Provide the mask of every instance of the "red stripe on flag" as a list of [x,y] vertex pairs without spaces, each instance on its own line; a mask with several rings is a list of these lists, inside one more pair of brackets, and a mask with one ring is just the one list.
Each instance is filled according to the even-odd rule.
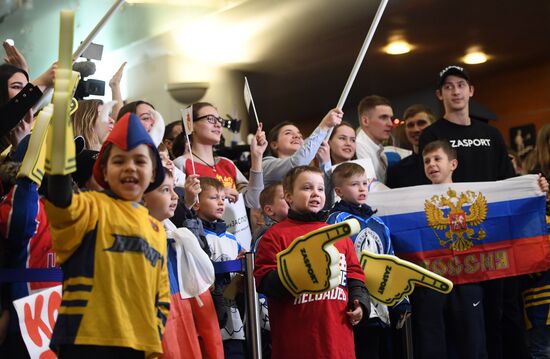
[[542,235],[475,246],[464,252],[456,252],[446,249],[403,254],[397,254],[402,258],[421,265],[425,268],[447,278],[456,284],[463,284],[544,271],[550,268],[550,236]]

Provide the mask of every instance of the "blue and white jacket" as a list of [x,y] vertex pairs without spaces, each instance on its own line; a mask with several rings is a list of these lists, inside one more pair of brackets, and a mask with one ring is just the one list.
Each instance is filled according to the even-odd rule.
[[[329,224],[339,223],[351,218],[357,219],[360,224],[360,230],[358,234],[350,237],[354,245],[358,259],[362,250],[378,254],[385,254],[394,255],[394,252],[390,236],[390,232],[388,228],[379,217],[374,216],[374,212],[371,207],[365,204],[360,206],[353,205],[343,200],[341,200],[334,205],[327,220]],[[388,307],[371,299],[371,305],[370,316],[368,325],[373,325],[389,326],[390,320]],[[410,305],[407,297],[405,299],[393,308],[402,312],[410,311]]]
[[[226,231],[226,224],[222,221],[209,222],[202,220],[203,229],[210,252],[210,257],[213,262],[222,262],[236,259],[242,248],[234,235]],[[212,293],[213,297],[220,295],[222,296],[223,303],[227,320],[221,320],[222,328],[221,327],[222,340],[227,340],[231,339],[238,340],[245,340],[244,326],[238,309],[235,300],[223,297],[223,290],[230,282],[234,275],[221,275],[217,274],[214,293]],[[213,298],[216,303],[216,298]]]

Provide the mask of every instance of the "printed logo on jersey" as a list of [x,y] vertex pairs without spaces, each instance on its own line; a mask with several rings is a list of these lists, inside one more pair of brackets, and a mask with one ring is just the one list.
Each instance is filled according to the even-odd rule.
[[115,240],[112,247],[105,249],[105,251],[116,252],[139,252],[143,253],[145,257],[151,264],[154,267],[159,259],[160,259],[163,264],[163,259],[160,253],[149,245],[149,243],[141,237],[112,234]]
[[356,250],[356,253],[360,253],[361,251],[365,250],[372,253],[384,253],[384,248],[381,239],[377,233],[370,228],[367,227],[359,232],[356,237],[354,245]]
[[339,266],[341,275],[340,280],[339,286],[329,291],[323,293],[315,294],[303,294],[298,297],[294,298],[294,305],[323,300],[334,300],[343,301],[347,302],[347,291],[343,288],[347,286],[347,263],[346,258],[344,254],[340,253],[340,259]]
[[461,139],[457,140],[449,140],[449,142],[453,148],[464,147],[489,147],[491,146],[490,141],[491,143],[491,139]]

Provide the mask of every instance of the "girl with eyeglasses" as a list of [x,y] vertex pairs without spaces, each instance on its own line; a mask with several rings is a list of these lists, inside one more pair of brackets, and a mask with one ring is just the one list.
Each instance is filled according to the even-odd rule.
[[193,158],[197,175],[205,177],[214,177],[224,184],[226,196],[230,202],[237,202],[239,193],[242,193],[246,206],[250,208],[259,208],[259,195],[263,187],[262,164],[262,156],[267,146],[267,142],[261,124],[252,140],[250,147],[251,159],[250,175],[249,182],[231,160],[214,155],[214,146],[220,143],[222,133],[223,121],[214,105],[206,102],[193,103],[193,134],[191,140],[192,152],[184,155],[185,159],[183,169],[187,176],[193,174],[193,169],[191,158]]

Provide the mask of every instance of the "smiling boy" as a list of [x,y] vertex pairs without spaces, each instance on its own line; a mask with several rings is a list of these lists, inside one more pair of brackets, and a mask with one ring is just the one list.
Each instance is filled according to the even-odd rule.
[[148,214],[148,210],[140,204],[143,194],[151,191],[161,185],[164,179],[164,171],[155,145],[140,123],[137,115],[128,113],[119,120],[103,145],[94,166],[94,178],[107,191],[103,192],[90,191],[73,195],[70,175],[50,175],[48,184],[46,210],[51,226],[52,244],[64,273],[63,296],[50,345],[59,357],[140,357],[157,355],[162,352],[161,342],[170,303],[166,254],[167,250],[165,232],[162,224]]

